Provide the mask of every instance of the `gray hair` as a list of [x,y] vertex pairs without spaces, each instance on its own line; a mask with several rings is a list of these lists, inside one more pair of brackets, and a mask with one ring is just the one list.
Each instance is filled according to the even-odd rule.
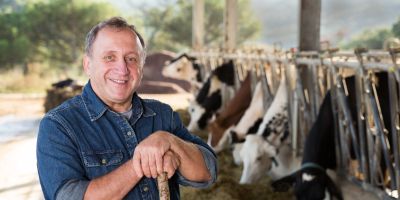
[[126,20],[121,17],[113,17],[109,19],[101,22],[96,25],[90,30],[86,36],[85,43],[85,53],[90,56],[91,56],[92,52],[92,47],[95,40],[99,31],[103,29],[108,27],[118,29],[128,29],[133,31],[139,39],[143,49],[141,53],[142,59],[142,63],[144,64],[145,57],[146,53],[145,52],[145,43],[141,34],[137,31],[135,26],[133,25],[128,24]]

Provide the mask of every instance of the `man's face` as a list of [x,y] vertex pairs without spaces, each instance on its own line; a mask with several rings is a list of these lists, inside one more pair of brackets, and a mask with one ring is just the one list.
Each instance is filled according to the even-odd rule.
[[139,86],[142,76],[142,61],[140,55],[143,49],[138,38],[133,31],[126,29],[103,28],[103,29],[99,31],[95,40],[92,46],[92,51],[91,56],[85,55],[83,63],[85,72],[89,76],[93,90],[112,110],[119,112],[125,111],[130,106],[133,93]]

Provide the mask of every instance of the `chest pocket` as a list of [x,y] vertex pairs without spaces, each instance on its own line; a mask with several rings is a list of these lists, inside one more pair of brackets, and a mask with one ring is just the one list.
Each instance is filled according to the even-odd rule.
[[123,160],[123,155],[121,150],[107,150],[103,151],[98,151],[82,152],[85,167],[106,167],[116,165],[116,166],[120,165],[122,160]]

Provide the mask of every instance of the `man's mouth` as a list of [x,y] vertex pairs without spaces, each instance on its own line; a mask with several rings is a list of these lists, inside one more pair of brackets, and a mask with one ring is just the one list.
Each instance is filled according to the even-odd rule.
[[112,80],[110,81],[114,82],[118,84],[123,84],[127,82],[127,80],[111,79],[108,80]]

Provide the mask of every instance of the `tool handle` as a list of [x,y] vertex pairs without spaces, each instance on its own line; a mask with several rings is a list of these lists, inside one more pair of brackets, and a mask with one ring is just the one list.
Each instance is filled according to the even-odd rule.
[[167,172],[163,172],[162,174],[157,177],[158,188],[159,192],[159,199],[162,200],[170,200],[170,193],[168,183],[168,179]]

